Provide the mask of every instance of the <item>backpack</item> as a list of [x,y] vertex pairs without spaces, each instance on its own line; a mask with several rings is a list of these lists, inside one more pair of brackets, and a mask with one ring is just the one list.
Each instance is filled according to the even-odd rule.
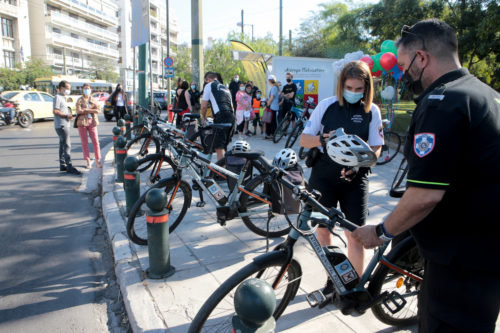
[[232,99],[231,94],[228,88],[216,80],[212,82],[211,87],[211,91],[214,98],[220,111],[229,111],[233,112]]
[[[225,168],[230,171],[238,175],[239,175],[242,169],[247,161],[247,159],[243,157],[237,157],[233,155],[231,151],[227,151],[225,158]],[[227,181],[230,192],[233,190],[237,183],[237,179],[234,179],[230,177],[227,177]],[[245,174],[245,181],[251,177],[253,171],[251,165],[250,165],[247,170]]]
[[[274,183],[273,185],[267,185],[271,198],[272,208],[272,212],[276,214],[282,214],[286,211],[286,214],[300,214],[301,203],[300,199],[294,199],[292,194],[292,190],[288,188],[283,185],[280,185],[282,192],[281,194],[277,187]],[[300,165],[297,165],[291,168],[286,170],[288,174],[283,177],[286,179],[295,185],[305,185],[305,177],[304,172]],[[266,189],[263,190],[266,192]]]

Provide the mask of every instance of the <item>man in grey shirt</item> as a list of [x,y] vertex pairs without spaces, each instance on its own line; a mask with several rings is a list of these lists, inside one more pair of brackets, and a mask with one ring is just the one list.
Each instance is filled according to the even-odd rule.
[[69,95],[71,88],[70,84],[64,80],[58,84],[58,91],[53,102],[54,124],[55,130],[59,137],[59,157],[60,171],[65,171],[70,174],[81,175],[81,172],[72,166],[70,153],[71,149],[70,132],[71,121],[73,117],[68,108],[66,102],[66,95]]

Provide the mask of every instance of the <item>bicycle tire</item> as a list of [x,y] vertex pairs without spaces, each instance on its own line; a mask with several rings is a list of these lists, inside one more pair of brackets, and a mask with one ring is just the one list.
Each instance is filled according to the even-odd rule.
[[[158,154],[160,150],[160,143],[159,139],[155,137],[150,133],[145,134],[141,135],[128,142],[126,147],[128,156],[134,156],[140,160],[145,157],[149,154]],[[141,172],[150,167],[151,165],[144,165],[137,171]],[[150,151],[151,141],[154,145],[154,151]]]
[[150,133],[149,129],[143,125],[135,125],[127,131],[126,131],[124,135],[126,138],[129,134],[130,133],[131,140],[143,134],[147,134]]
[[[417,323],[418,307],[418,292],[420,288],[421,282],[416,279],[406,276],[380,263],[370,279],[370,283],[368,289],[373,298],[382,292],[382,286],[386,290],[388,289],[386,283],[392,282],[393,289],[397,289],[403,298],[407,299],[407,303],[404,308],[393,314],[386,309],[384,305],[380,303],[371,307],[373,314],[382,322],[394,326],[405,326]],[[422,278],[424,277],[424,259],[420,256],[413,237],[407,237],[395,246],[388,254],[385,258],[388,262]],[[398,288],[396,282],[401,278],[405,278],[403,284]],[[405,293],[402,293],[402,287],[405,287]],[[405,313],[408,316],[404,317]]]
[[[138,169],[143,175],[146,171],[150,172],[147,178],[146,183],[149,187],[153,185],[160,180],[171,177],[176,170],[177,170],[177,166],[169,156],[161,153],[157,154],[150,154],[145,157],[139,161],[138,165]],[[159,170],[158,169],[160,162],[161,166]],[[145,165],[148,168],[144,168]]]
[[273,142],[277,144],[286,133],[290,124],[290,118],[286,117],[280,122],[280,123],[277,127],[274,134],[273,135]]
[[[178,180],[172,177],[173,178],[163,179],[145,192],[141,196],[131,209],[127,221],[127,233],[131,241],[139,245],[147,245],[147,238],[146,219],[145,214],[141,216],[137,216],[139,212],[144,212],[147,206],[145,202],[146,196],[152,189],[157,188],[163,189],[167,195],[167,203],[172,199],[171,193],[174,188],[175,190]],[[182,191],[183,197],[180,197],[177,190],[174,201],[169,208],[167,208],[169,215],[169,232],[172,233],[178,226],[181,222],[191,204],[192,196],[191,188],[187,182],[181,180],[178,189]],[[182,209],[177,208],[182,206]],[[180,202],[183,201],[181,206]]]
[[300,147],[298,154],[299,158],[302,160],[304,160],[307,156],[307,152],[304,147]]
[[379,165],[383,165],[388,163],[393,160],[399,151],[401,146],[401,139],[400,135],[395,132],[389,131],[384,131],[384,143],[382,146],[381,152],[376,164]]
[[[269,236],[267,232],[267,222],[271,205],[263,202],[246,193],[249,192],[262,198],[270,202],[270,194],[264,192],[264,184],[265,182],[263,176],[256,176],[245,185],[245,190],[248,192],[242,192],[239,199],[240,205],[240,216],[247,227],[253,232],[264,237],[268,236],[272,238],[284,236],[284,235],[288,234],[291,228],[284,215],[274,215],[269,224]],[[294,221],[298,216],[294,214],[289,215],[290,220]]]
[[286,148],[290,148],[294,145],[298,138],[301,134],[303,130],[303,121],[299,120],[300,121],[297,121],[291,132],[291,133],[286,142],[285,147]]
[[406,181],[405,181],[408,171],[408,166],[407,159],[403,158],[400,164],[392,182],[389,194],[391,197],[398,198],[402,197],[404,193],[406,190]]
[[[287,256],[286,252],[282,251],[275,251],[257,257],[249,264],[242,268],[230,277],[207,299],[194,318],[189,328],[188,333],[193,333],[218,331],[231,331],[232,325],[231,320],[235,312],[233,299],[236,288],[244,281],[255,276],[260,279],[264,280],[273,285],[282,266],[286,264]],[[298,290],[301,280],[302,272],[300,264],[296,261],[292,260],[288,268],[281,278],[279,283],[275,289],[276,297],[276,308],[273,314],[274,318],[278,319],[282,314],[288,305],[294,298]],[[213,317],[222,315],[221,319]],[[221,309],[217,308],[221,304]],[[230,308],[225,311],[225,308]]]

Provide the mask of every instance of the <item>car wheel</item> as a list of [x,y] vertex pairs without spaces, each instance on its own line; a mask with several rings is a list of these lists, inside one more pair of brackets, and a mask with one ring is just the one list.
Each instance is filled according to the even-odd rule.
[[104,116],[106,120],[107,121],[111,121],[113,117],[113,115],[107,115],[105,114]]

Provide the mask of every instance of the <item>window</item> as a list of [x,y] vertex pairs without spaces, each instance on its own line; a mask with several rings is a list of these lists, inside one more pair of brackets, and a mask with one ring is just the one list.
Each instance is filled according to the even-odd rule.
[[56,33],[61,34],[61,30],[58,28],[52,28],[52,31]]
[[9,37],[13,38],[13,25],[12,20],[5,18],[2,17],[1,19],[2,29],[2,33],[3,37]]
[[11,51],[5,51],[5,50],[3,51],[4,55],[4,64],[6,68],[14,68],[15,66],[15,53]]
[[77,34],[73,33],[71,33],[71,37],[77,39],[79,39],[79,36]]
[[8,3],[8,4],[16,6],[17,4],[17,0],[4,0],[4,2]]
[[49,95],[48,94],[40,93],[40,94],[45,102],[53,102],[53,98]]
[[58,55],[62,55],[62,51],[63,50],[54,48],[53,51],[54,54]]
[[72,57],[78,59],[80,58],[80,54],[75,52],[72,52]]
[[25,99],[23,100],[30,101],[41,101],[41,100],[38,94],[36,93],[29,93],[25,94],[23,98]]
[[48,4],[47,5],[47,10],[48,12],[52,11],[60,13],[60,11],[61,13],[60,8],[55,7]]
[[79,17],[77,14],[69,13],[69,15],[71,18],[78,19]]

